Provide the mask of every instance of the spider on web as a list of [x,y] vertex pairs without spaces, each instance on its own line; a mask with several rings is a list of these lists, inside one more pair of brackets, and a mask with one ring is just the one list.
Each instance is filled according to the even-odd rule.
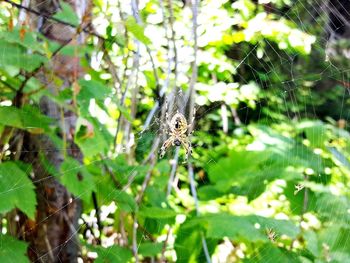
[[192,153],[192,148],[191,143],[189,139],[190,135],[193,133],[193,129],[196,111],[194,107],[191,123],[188,124],[185,116],[178,111],[170,118],[169,117],[167,100],[165,100],[165,106],[166,110],[165,115],[165,133],[169,135],[169,139],[165,140],[159,151],[160,158],[163,158],[166,152],[170,146],[176,146],[178,147],[182,145],[186,151],[185,162],[187,161],[189,157]]
[[275,242],[276,239],[278,235],[276,233],[272,228],[267,228],[266,231],[267,236],[270,241]]

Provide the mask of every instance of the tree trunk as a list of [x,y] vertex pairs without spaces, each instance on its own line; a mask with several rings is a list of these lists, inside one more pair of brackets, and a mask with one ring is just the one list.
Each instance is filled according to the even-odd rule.
[[[78,239],[78,222],[81,212],[81,201],[70,194],[64,186],[60,184],[54,174],[59,172],[60,166],[64,159],[64,153],[82,162],[82,153],[73,141],[75,131],[76,115],[72,112],[63,109],[48,98],[43,96],[40,103],[40,107],[43,113],[53,119],[55,123],[60,124],[60,136],[65,143],[65,149],[58,149],[48,136],[42,135],[24,134],[22,153],[19,160],[32,164],[33,178],[36,188],[37,204],[37,210],[35,222],[33,222],[21,214],[15,228],[18,236],[29,242],[28,255],[32,261],[45,262],[77,262],[80,251]],[[62,45],[78,45],[84,43],[84,34],[77,33],[77,29],[66,25],[47,20],[34,14],[22,13],[19,17],[30,25],[33,30],[38,30],[48,38]],[[61,86],[57,87],[45,70],[40,70],[36,76],[54,95],[60,90],[71,86],[82,73],[78,57],[68,57],[57,53],[51,61],[51,71],[63,81]],[[24,4],[46,16],[51,16],[60,9],[60,2],[51,0],[31,0]],[[89,12],[90,6],[88,0],[71,0],[66,2],[71,6],[81,20]],[[72,101],[66,103],[74,105]],[[48,169],[48,165],[55,169]],[[82,27],[86,26],[81,22]]]

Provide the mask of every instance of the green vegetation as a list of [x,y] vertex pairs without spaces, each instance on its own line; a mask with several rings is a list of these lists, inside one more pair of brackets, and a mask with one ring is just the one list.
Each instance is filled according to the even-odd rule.
[[[60,8],[45,17],[53,27],[37,30],[34,18],[45,11],[33,7],[28,11],[10,1],[0,2],[0,211],[1,215],[0,262],[56,262],[56,257],[67,263],[61,253],[71,239],[78,245],[78,257],[87,262],[350,262],[350,133],[347,123],[350,113],[348,61],[341,52],[329,54],[325,30],[329,13],[309,11],[318,3],[284,0],[253,1],[249,0],[229,1],[225,0],[183,1],[122,1],[94,0],[90,10],[83,15],[69,4],[61,2]],[[168,102],[170,119],[178,109],[190,123],[194,106],[196,110],[194,131],[190,138],[194,152],[186,163],[184,147],[171,146],[162,160],[157,156],[161,145],[170,136],[164,133],[165,119],[165,98]],[[347,49],[346,42],[342,40],[330,43],[342,52]],[[51,240],[61,235],[61,231],[68,234],[56,243]],[[45,225],[64,224],[65,228],[49,228]],[[41,240],[46,247],[44,251],[36,248]],[[49,220],[60,217],[55,224]],[[22,12],[28,16],[23,21]]]

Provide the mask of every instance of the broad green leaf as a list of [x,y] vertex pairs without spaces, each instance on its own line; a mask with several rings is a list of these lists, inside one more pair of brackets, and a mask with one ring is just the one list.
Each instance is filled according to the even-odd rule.
[[87,80],[81,79],[80,81],[79,79],[79,84],[81,87],[81,89],[79,93],[78,98],[79,99],[83,102],[90,99],[95,99],[101,101],[107,98],[111,93],[111,89],[105,85],[100,82],[93,80]]
[[[284,190],[284,193],[288,199],[290,203],[291,209],[291,213],[294,214],[299,215],[301,214],[303,210],[304,196],[305,189],[303,189],[297,193],[295,193],[296,188],[294,187],[300,182],[298,181],[291,181],[287,182],[287,185]],[[314,192],[309,189],[308,190],[309,201],[308,204],[308,209],[312,208],[310,207],[315,207],[315,203],[317,200],[315,195]]]
[[306,247],[314,256],[318,257],[320,254],[322,250],[318,244],[318,239],[317,235],[314,231],[310,230],[306,231],[305,231],[303,235],[304,238],[306,243]]
[[200,226],[206,230],[206,238],[222,239],[223,237],[227,237],[231,239],[244,241],[255,242],[260,241],[267,242],[268,240],[266,233],[266,229],[271,229],[279,235],[286,235],[294,239],[299,232],[297,227],[292,222],[284,220],[278,220],[254,215],[244,216],[237,216],[223,213],[221,214],[211,214],[205,215],[195,218],[189,220],[184,227],[187,226],[191,227],[194,225]]
[[104,154],[109,148],[113,138],[111,134],[108,131],[105,126],[101,125],[97,119],[93,118],[88,118],[84,119],[80,117],[77,122],[76,127],[75,141],[82,151],[85,157],[93,157],[97,155]]
[[310,208],[314,210],[322,221],[327,221],[343,223],[350,222],[350,215],[349,211],[350,207],[350,201],[348,197],[342,196],[337,196],[330,193],[315,193],[315,200]]
[[164,243],[141,243],[138,250],[139,254],[140,254],[146,257],[156,256],[162,252],[163,244]]
[[97,258],[94,262],[99,263],[125,263],[130,261],[132,257],[132,254],[130,250],[116,245],[112,245],[114,246],[107,247],[107,248],[99,246],[92,249],[98,253],[98,257]]
[[1,234],[0,237],[0,262],[5,263],[22,262],[20,263],[30,262],[27,256],[27,249],[28,245],[25,242],[18,240],[11,236]]
[[107,110],[104,104],[105,99],[109,97],[111,94],[112,90],[101,82],[93,80],[89,80],[80,79],[78,82],[81,89],[80,90],[77,96],[77,100],[80,107],[80,111],[82,115],[82,116],[89,117],[91,115],[89,111],[90,100],[94,99],[96,103],[99,107],[107,112]]
[[189,228],[185,228],[181,227],[178,231],[174,246],[176,253],[177,258],[177,262],[190,263],[201,262],[205,262],[205,258],[199,260],[200,255],[202,252],[202,246],[201,244],[202,240],[202,236],[200,230],[197,226],[193,226]]
[[324,144],[328,139],[326,126],[321,122],[317,121],[308,121],[300,124],[300,128],[305,132],[307,138],[310,142],[312,147],[324,148]]
[[131,116],[128,111],[127,108],[121,105],[117,104],[117,107],[118,109],[129,122],[133,121],[132,120]]
[[33,220],[35,216],[36,206],[37,203],[35,194],[34,189],[35,188],[32,182],[24,171],[20,169],[16,163],[12,162],[5,162],[0,164],[0,213],[5,213],[13,209],[13,208],[17,208],[24,212],[24,213]]
[[334,259],[334,262],[345,262],[349,259],[350,253],[349,254],[350,248],[350,244],[349,239],[350,233],[350,229],[347,224],[346,226],[338,225],[333,224],[320,230],[319,233],[318,245],[320,250],[324,252],[325,246],[329,247],[329,253],[331,258]]
[[[155,207],[161,207],[162,204],[167,202],[166,193],[159,189],[163,189],[153,186],[149,186],[145,191],[144,202],[148,202],[146,203],[148,204]],[[155,179],[158,181],[159,179],[160,178]],[[166,186],[165,184],[164,188]]]
[[60,11],[56,13],[53,17],[65,22],[69,23],[75,26],[78,26],[79,24],[79,19],[72,7],[72,6],[67,3],[61,1],[60,3],[61,9]]
[[31,106],[27,105],[26,107],[20,109],[12,106],[0,106],[0,124],[26,130],[32,133],[42,133],[46,130],[48,130],[48,126],[50,122],[49,118],[41,114]]
[[270,243],[269,243],[259,247],[259,248],[251,259],[249,259],[245,262],[254,263],[275,262],[282,262],[297,263],[301,263],[301,261],[298,257],[298,255],[292,252],[286,250],[282,248],[277,247]]
[[[215,183],[215,188],[205,188],[210,189],[211,193],[216,195],[228,193],[233,193],[239,195],[247,195],[250,202],[264,192],[267,183],[278,178],[283,178],[285,171],[285,167],[279,165],[276,159],[270,156],[275,156],[269,151],[231,151],[228,157],[219,159],[217,163],[208,167],[208,175],[211,181]],[[270,169],[266,169],[267,166]]]
[[259,165],[268,159],[270,152],[264,152],[242,151],[240,152],[236,151],[232,151],[227,158],[223,158],[218,161],[216,165],[211,165],[208,170],[209,177],[212,182],[216,182],[224,180],[233,181],[240,180],[242,177],[247,176],[260,170]]
[[61,173],[59,175],[60,180],[64,186],[66,186],[68,190],[76,196],[82,199],[88,203],[90,200],[92,191],[95,190],[95,187],[92,175],[88,172],[87,168],[76,160],[68,156],[61,165],[60,169]]
[[17,27],[16,27],[11,31],[0,31],[0,41],[5,41],[9,43],[18,44],[24,47],[29,50],[34,51],[41,53],[43,52],[43,45],[37,39],[38,36],[28,28],[25,28],[26,31],[22,40],[20,33],[21,28]]
[[155,218],[159,219],[170,218],[174,217],[178,214],[175,211],[170,209],[158,207],[142,207],[139,212],[139,215],[149,218]]
[[113,200],[115,200],[120,209],[125,211],[127,212],[131,212],[136,210],[137,205],[135,199],[131,196],[125,192],[120,190],[114,190],[111,194],[113,198]]
[[136,22],[135,18],[132,16],[130,16],[126,19],[125,24],[125,25],[128,31],[132,33],[136,39],[137,39],[141,42],[146,45],[146,46],[151,44],[151,40],[144,34],[144,28]]
[[198,195],[200,200],[203,201],[207,201],[218,198],[219,197],[225,194],[225,192],[220,190],[219,187],[210,185],[206,185],[204,186],[199,188],[198,191]]
[[30,53],[22,46],[18,44],[8,42],[4,39],[0,39],[0,68],[6,68],[10,66],[18,68],[23,69],[29,72],[32,71],[38,67],[43,63],[47,62],[46,58],[36,53]]

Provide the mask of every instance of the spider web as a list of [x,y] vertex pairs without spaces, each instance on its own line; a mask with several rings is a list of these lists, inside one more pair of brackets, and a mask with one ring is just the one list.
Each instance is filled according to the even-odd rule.
[[[296,106],[301,103],[297,101],[298,93],[301,89],[300,85],[308,78],[298,74],[297,56],[286,53],[283,57],[272,42],[266,40],[267,47],[274,51],[279,60],[277,60],[268,53],[262,55],[269,58],[269,63],[260,62],[261,57],[258,53],[258,44],[250,46],[243,58],[237,60],[236,73],[241,79],[242,84],[249,84],[249,80],[245,80],[239,72],[240,68],[250,69],[256,83],[262,83],[259,73],[254,67],[254,63],[260,63],[260,67],[264,69],[267,76],[265,82],[270,87],[279,86],[269,73],[277,72],[276,67],[283,67],[290,72],[290,79],[284,80],[280,79],[280,83],[285,89],[274,91],[277,97],[282,95],[284,99],[281,111],[286,111],[290,120],[297,119],[302,119],[305,115],[317,118],[316,111],[310,111],[310,105],[317,107],[310,88],[305,90],[304,103],[304,109],[300,109]],[[243,200],[241,204],[244,210],[254,209],[255,214],[282,219],[284,214],[279,212],[281,204],[275,204],[274,200],[281,198],[281,194],[276,194],[285,186],[283,181],[277,180],[268,184],[267,189],[259,199],[267,202],[262,205],[257,202],[250,204]],[[312,5],[307,5],[300,0],[293,2],[284,16],[294,23],[305,32],[309,33],[310,29],[305,21],[301,21],[301,16],[297,12],[300,5],[305,12],[309,13],[309,19],[316,22],[322,28],[330,22],[318,13],[325,8],[321,1],[314,1]],[[193,161],[200,158],[196,152],[196,146],[201,148],[200,139],[196,134],[204,127],[203,120],[212,112],[224,117],[224,110],[221,106],[203,105],[199,105],[193,141],[194,145],[194,152]],[[162,120],[159,116],[161,112],[158,107],[150,119],[149,127],[135,133],[133,144],[140,147],[149,145],[145,138],[147,133],[154,137],[162,133]],[[328,78],[338,80],[338,76],[342,75],[340,80],[345,82],[349,79],[348,68],[340,68],[330,63],[315,74],[320,81]],[[233,250],[237,255],[244,254],[245,247],[243,243],[234,245],[226,238],[224,243],[219,245],[213,261],[221,259],[229,262],[229,255]],[[175,185],[183,176],[186,170],[176,161],[179,156],[179,149],[174,149],[168,156],[172,163],[172,167],[169,185]],[[192,57],[185,57],[189,52],[190,45],[180,44],[177,48],[179,54],[185,54],[179,57],[178,66],[179,70],[178,79],[184,78],[188,79],[186,76]],[[257,115],[257,122],[262,120],[260,116],[268,116],[270,124],[280,123],[273,113],[263,113],[263,103],[269,104],[268,98],[263,97],[260,101],[256,101]],[[242,124],[248,124],[249,120],[244,119],[253,109],[249,106],[240,106],[236,109]],[[324,43],[328,43],[328,38],[319,36],[312,49],[324,50]],[[251,261],[271,262],[268,254],[262,249],[260,253],[260,258],[251,257]],[[96,227],[95,210],[88,214],[83,215],[86,222]],[[209,152],[207,163],[220,165],[216,152]],[[183,99],[182,88],[180,95],[170,96],[172,105],[181,105]],[[214,134],[224,126],[224,120],[219,120],[219,127],[207,128],[206,132]],[[341,109],[346,108],[345,104],[348,97],[348,91],[344,87],[341,104]],[[106,208],[105,218],[114,213],[116,208],[112,205]],[[146,69],[151,68],[149,60],[145,54],[142,66]],[[199,17],[199,27],[205,18],[201,16],[201,11],[205,12],[206,6],[201,6]],[[296,157],[292,152],[286,159],[292,165]],[[190,39],[190,30],[183,30],[184,38]],[[339,114],[338,119],[349,119],[342,110]],[[171,85],[164,80],[165,90],[169,90],[169,86],[176,86],[176,82]],[[328,208],[336,213],[336,208],[325,203],[321,203]],[[276,233],[276,243],[280,240],[284,233]],[[270,170],[273,166],[266,163],[263,170]],[[300,196],[306,188],[301,184],[302,189],[295,194]],[[200,210],[205,211],[206,205],[203,201],[200,205]],[[129,10],[128,3],[123,3],[123,10]],[[77,230],[77,234],[86,223],[82,222]],[[135,167],[126,177],[131,177],[136,170]],[[315,196],[310,196],[308,202],[315,202]],[[240,132],[228,127],[226,132]],[[161,67],[168,68],[169,66],[157,61]],[[268,227],[273,234],[275,226],[272,225]],[[148,239],[146,232],[142,230],[144,239]],[[171,194],[172,187],[168,187],[168,195]],[[227,171],[221,169],[222,173],[229,176]],[[142,46],[140,53],[146,53]],[[189,23],[184,17],[184,24]],[[139,79],[140,85],[145,80]],[[164,240],[166,235],[163,235],[160,239]],[[197,260],[205,261],[206,257]],[[335,244],[325,244],[329,247]],[[122,153],[126,148],[121,148]],[[155,101],[160,105],[161,101]],[[162,228],[161,223],[157,227]],[[176,106],[172,108],[173,113]],[[296,222],[301,219],[297,217]],[[264,180],[259,183],[264,184]],[[173,242],[168,245],[173,246]],[[188,114],[185,114],[188,120]],[[174,158],[171,157],[174,152]],[[269,252],[267,247],[265,251]]]

